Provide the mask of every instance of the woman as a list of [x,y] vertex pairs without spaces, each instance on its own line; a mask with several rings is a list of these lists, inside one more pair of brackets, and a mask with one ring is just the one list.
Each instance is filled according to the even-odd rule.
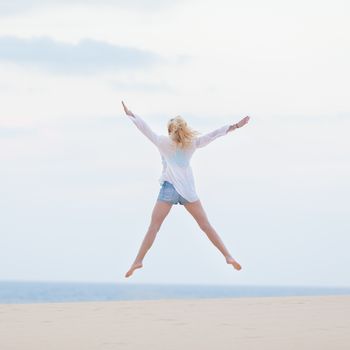
[[178,204],[183,205],[186,209],[194,218],[200,227],[211,241],[220,251],[226,259],[227,264],[231,264],[236,270],[240,270],[241,266],[231,255],[225,246],[218,234],[209,222],[206,214],[196,193],[193,175],[190,164],[190,160],[195,150],[207,145],[218,137],[243,126],[251,119],[247,116],[237,123],[232,125],[228,124],[220,128],[202,136],[197,136],[198,132],[189,128],[185,120],[180,116],[173,118],[168,121],[168,136],[155,134],[141,117],[131,112],[122,101],[123,108],[127,116],[129,116],[136,126],[158,149],[161,155],[163,166],[163,170],[159,181],[162,186],[152,213],[151,221],[147,232],[136,257],[132,265],[125,275],[125,277],[131,276],[135,269],[143,267],[143,260],[147,252],[151,247],[160,228],[165,218],[169,212],[173,204]]

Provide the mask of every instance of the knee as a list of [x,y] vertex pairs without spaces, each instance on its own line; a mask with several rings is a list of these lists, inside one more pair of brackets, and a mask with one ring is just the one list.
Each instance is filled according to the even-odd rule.
[[203,221],[198,222],[198,224],[201,230],[203,230],[205,232],[209,230],[210,228],[211,230],[211,224],[209,223],[210,222],[205,220]]
[[161,223],[156,222],[152,222],[149,226],[149,231],[155,232],[156,233],[160,230],[161,224]]

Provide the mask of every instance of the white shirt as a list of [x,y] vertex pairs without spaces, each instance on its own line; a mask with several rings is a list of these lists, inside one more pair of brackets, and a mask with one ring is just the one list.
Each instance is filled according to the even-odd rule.
[[158,179],[161,186],[165,180],[171,183],[180,195],[190,202],[197,201],[199,198],[196,192],[195,184],[192,169],[190,163],[191,158],[196,149],[207,145],[218,137],[227,134],[230,124],[225,125],[211,132],[195,138],[189,147],[184,149],[177,147],[175,142],[169,136],[156,134],[139,115],[134,114],[135,117],[130,116],[130,118],[141,132],[157,147],[160,153],[163,167],[161,177]]

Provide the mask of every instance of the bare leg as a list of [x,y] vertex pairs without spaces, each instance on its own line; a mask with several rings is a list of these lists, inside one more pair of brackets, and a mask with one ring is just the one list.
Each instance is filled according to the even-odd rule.
[[188,203],[184,205],[187,210],[194,218],[200,227],[202,231],[204,231],[209,239],[220,251],[225,257],[227,263],[232,265],[236,270],[240,270],[241,266],[231,255],[225,246],[220,237],[215,230],[211,225],[208,220],[207,216],[201,203],[200,200],[194,202]]
[[162,224],[165,218],[169,212],[173,204],[166,202],[157,200],[152,213],[151,222],[149,226],[148,230],[140,247],[137,255],[134,262],[126,274],[125,277],[131,276],[134,270],[142,267],[143,266],[142,262],[147,252],[151,247]]

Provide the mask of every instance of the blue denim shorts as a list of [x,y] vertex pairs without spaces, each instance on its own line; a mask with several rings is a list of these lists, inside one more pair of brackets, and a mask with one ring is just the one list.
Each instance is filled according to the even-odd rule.
[[166,181],[164,181],[160,190],[159,193],[157,200],[164,201],[168,202],[172,204],[178,204],[183,205],[187,203],[189,203],[189,201],[187,200],[178,193],[175,188],[170,182]]

